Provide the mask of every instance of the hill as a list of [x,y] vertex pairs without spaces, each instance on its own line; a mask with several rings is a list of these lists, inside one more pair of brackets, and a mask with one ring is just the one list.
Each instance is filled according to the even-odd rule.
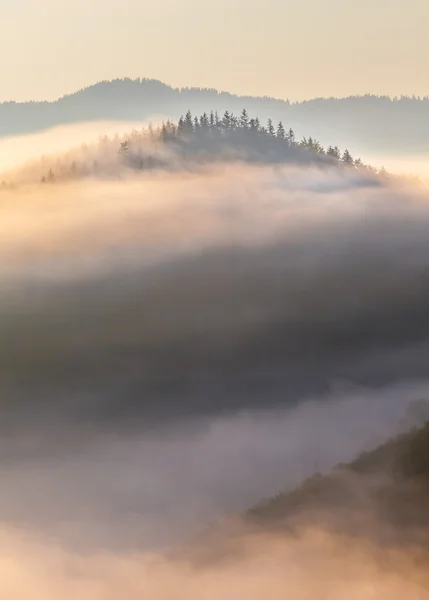
[[89,177],[102,178],[119,178],[125,173],[139,173],[155,169],[174,170],[187,170],[209,165],[242,162],[264,165],[271,164],[328,167],[341,167],[348,176],[355,170],[356,185],[374,185],[381,180],[376,175],[387,177],[385,169],[378,171],[350,153],[348,149],[342,151],[336,146],[325,147],[313,137],[297,140],[293,129],[286,130],[281,120],[276,124],[269,118],[265,127],[258,117],[251,117],[244,108],[238,117],[226,110],[222,116],[213,110],[194,117],[190,110],[175,123],[169,120],[156,129],[151,124],[147,129],[135,130],[125,136],[103,137],[97,143],[90,145],[85,144],[62,155],[42,156],[39,160],[20,167],[15,172],[3,173],[0,190],[12,188],[19,183],[32,182],[53,183],[59,181],[70,181]]
[[316,473],[292,491],[282,492],[252,508],[243,515],[214,524],[202,531],[176,554],[199,565],[215,563],[243,556],[251,540],[277,540],[282,543],[299,539],[309,531],[323,532],[334,535],[336,539],[344,539],[353,544],[382,548],[412,548],[426,558],[429,550],[429,422],[394,438],[371,451],[364,453],[351,463],[339,465],[327,474]]
[[189,88],[177,89],[153,79],[119,79],[112,81],[103,81],[52,102],[0,102],[0,136],[14,135],[37,131],[62,124],[99,120],[145,120],[156,117],[178,119],[179,115],[190,109],[194,113],[203,113],[213,109],[222,114],[226,111],[238,113],[243,107],[250,112],[255,113],[265,122],[269,117],[277,121],[281,120],[289,127],[294,128],[299,136],[315,136],[327,145],[334,137],[340,146],[352,143],[357,152],[382,152],[388,154],[422,153],[429,151],[429,98],[402,97],[398,98],[380,97],[371,95],[343,98],[318,98],[302,102],[294,102],[266,97],[239,96],[211,89]]
[[423,541],[429,548],[429,441],[429,422],[419,428],[414,428],[409,432],[398,436],[372,451],[363,454],[350,464],[340,465],[331,473],[324,475],[316,474],[292,492],[281,493],[247,512],[245,519],[251,524],[266,527],[285,527],[290,530],[305,524],[327,524],[337,530],[360,535],[394,538]]

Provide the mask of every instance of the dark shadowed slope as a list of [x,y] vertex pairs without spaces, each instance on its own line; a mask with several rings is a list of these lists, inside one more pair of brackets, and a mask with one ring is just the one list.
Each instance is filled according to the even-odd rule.
[[156,80],[124,79],[99,83],[53,102],[5,102],[0,105],[0,136],[19,134],[45,129],[60,124],[99,120],[144,120],[158,116],[176,118],[190,108],[193,113],[201,113],[213,108],[222,113],[226,110],[238,113],[243,107],[265,120],[269,117],[284,121],[286,125],[294,128],[300,136],[314,135],[325,144],[335,138],[340,145],[352,143],[359,152],[379,152],[395,154],[404,154],[408,152],[424,152],[429,150],[429,99],[403,97],[398,99],[368,95],[359,97],[318,99],[297,103],[271,98],[244,97],[214,90],[193,88],[176,89]]
[[280,494],[249,511],[245,518],[257,525],[293,528],[304,525],[327,525],[348,533],[374,535],[379,539],[417,540],[429,545],[429,421],[421,427],[399,436],[371,451],[363,454],[352,463],[338,466],[332,473],[325,475],[316,474],[292,492]]
[[239,518],[235,517],[204,529],[176,554],[199,564],[213,564],[245,556],[252,539],[263,545],[268,540],[291,544],[296,543],[309,533],[319,532],[329,554],[329,540],[342,540],[351,552],[359,548],[368,556],[372,555],[375,549],[384,550],[401,549],[427,565],[429,544],[429,423],[416,427],[365,453],[349,464],[341,464],[325,475],[315,474],[292,491],[282,492],[251,509]]

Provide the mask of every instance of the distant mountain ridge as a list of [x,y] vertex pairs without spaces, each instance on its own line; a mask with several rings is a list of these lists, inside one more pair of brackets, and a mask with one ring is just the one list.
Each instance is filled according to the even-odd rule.
[[64,124],[102,120],[147,120],[156,116],[176,119],[188,110],[200,114],[213,108],[221,114],[226,110],[239,114],[243,108],[265,119],[283,120],[285,126],[294,128],[299,136],[316,136],[323,144],[335,139],[342,145],[352,145],[359,152],[379,152],[400,154],[429,152],[429,98],[404,97],[392,99],[388,97],[368,95],[343,98],[321,98],[300,102],[295,102],[267,97],[240,96],[212,89],[198,88],[174,88],[160,81],[152,79],[119,79],[112,81],[103,81],[53,101],[31,102],[0,102],[0,136],[16,135],[33,132]]

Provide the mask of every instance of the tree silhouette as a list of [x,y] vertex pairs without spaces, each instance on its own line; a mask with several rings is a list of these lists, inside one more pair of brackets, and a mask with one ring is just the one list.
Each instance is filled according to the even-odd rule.
[[230,129],[231,125],[231,116],[229,112],[230,111],[225,111],[225,112],[222,119],[222,127],[224,131],[226,131]]
[[354,162],[354,161],[350,153],[347,149],[345,149],[341,159],[343,164],[347,166],[353,166]]
[[184,130],[185,134],[190,135],[192,134],[194,129],[193,124],[193,120],[192,115],[190,110],[188,110],[185,116],[184,123]]
[[286,133],[282,122],[281,120],[278,124],[277,130],[277,134],[276,134],[278,139],[282,140],[282,141],[286,139]]
[[240,116],[239,123],[240,127],[243,129],[248,129],[249,125],[249,118],[246,109],[243,109],[243,110]]

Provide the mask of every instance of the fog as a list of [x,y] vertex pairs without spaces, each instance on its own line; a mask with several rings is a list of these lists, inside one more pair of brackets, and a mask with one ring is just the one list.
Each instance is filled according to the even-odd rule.
[[141,422],[295,403],[304,395],[325,393],[336,379],[368,386],[382,386],[426,377],[428,336],[426,267],[429,245],[427,230],[428,207],[423,191],[364,185],[342,172],[234,166],[193,173],[159,172],[139,179],[52,186],[42,193],[38,187],[3,195],[0,248],[5,264],[2,274],[2,347],[0,351],[0,370],[4,391],[4,425],[22,411],[31,421],[58,418]]
[[366,158],[367,162],[377,168],[384,168],[391,173],[419,178],[422,183],[428,184],[429,180],[429,154],[419,153],[404,155],[392,153],[393,154],[385,156],[378,154],[367,153]]
[[71,149],[78,148],[83,144],[94,144],[103,136],[109,136],[122,135],[134,129],[140,130],[149,123],[149,120],[154,124],[162,123],[163,115],[153,114],[150,119],[136,121],[127,120],[119,121],[95,121],[88,123],[75,123],[71,125],[65,124],[50,128],[44,131],[25,135],[15,135],[0,137],[0,173],[22,168],[25,163],[39,160],[42,155],[46,155],[59,157]]
[[19,539],[9,531],[3,532],[0,538],[0,546],[5,553],[0,556],[1,573],[0,590],[5,596],[23,600],[27,598],[49,600],[58,598],[90,600],[126,598],[130,600],[145,597],[161,599],[231,599],[242,596],[250,599],[283,597],[286,589],[289,596],[298,600],[316,597],[339,600],[345,596],[359,600],[409,598],[413,600],[420,600],[427,597],[427,573],[421,561],[428,558],[411,547],[404,552],[394,548],[382,552],[360,540],[353,544],[345,537],[329,535],[322,530],[310,530],[293,539],[259,536],[247,536],[237,544],[241,551],[239,556],[219,565],[196,568],[191,565],[171,562],[152,556],[133,554],[117,556],[107,553],[85,556],[60,551],[55,546],[30,538]]
[[402,569],[423,579],[424,573],[392,548],[392,564],[381,570],[376,557],[355,545],[359,560],[344,558],[344,541],[328,532],[304,532],[294,540],[250,539],[244,558],[227,565],[194,570],[192,566],[173,563],[154,554],[188,538],[211,521],[238,514],[281,489],[290,489],[308,475],[352,458],[396,433],[411,401],[429,396],[428,348],[429,336],[427,271],[429,259],[429,208],[425,189],[397,184],[370,184],[355,173],[332,168],[253,166],[237,163],[176,172],[163,170],[113,181],[98,179],[48,185],[27,185],[0,193],[0,395],[1,497],[0,592],[18,599],[85,598],[189,598],[278,597],[287,580],[292,599],[306,598],[322,589],[322,597],[391,598],[420,598],[421,589],[399,575]]

